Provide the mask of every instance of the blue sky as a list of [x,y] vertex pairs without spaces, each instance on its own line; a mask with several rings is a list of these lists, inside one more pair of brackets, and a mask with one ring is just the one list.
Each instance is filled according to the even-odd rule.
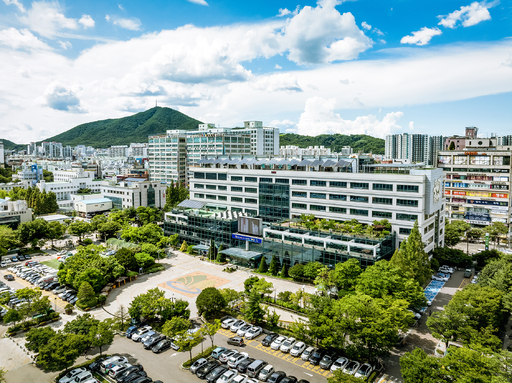
[[266,126],[278,126],[282,131],[313,135],[324,133],[367,134],[381,137],[389,133],[462,134],[464,126],[478,126],[483,134],[511,134],[512,100],[512,4],[507,1],[485,1],[431,0],[427,2],[408,0],[375,1],[367,0],[346,1],[326,0],[301,2],[275,1],[244,2],[227,0],[119,1],[45,1],[1,0],[0,5],[0,58],[3,68],[0,72],[0,137],[23,143],[46,138],[84,122],[126,116],[159,104],[177,109],[200,120],[224,126],[238,126],[245,120],[262,120]]

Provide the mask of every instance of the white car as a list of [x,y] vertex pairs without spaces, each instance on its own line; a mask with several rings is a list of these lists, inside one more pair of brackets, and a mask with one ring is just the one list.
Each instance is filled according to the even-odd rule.
[[131,364],[127,363],[125,364],[120,364],[110,369],[108,373],[110,377],[115,379],[118,375],[127,369],[127,368],[132,366]]
[[248,358],[248,354],[244,352],[243,352],[229,358],[227,363],[230,368],[237,368],[238,364],[243,360],[247,359]]
[[248,330],[249,331],[252,327],[253,326],[248,324],[239,328],[237,332],[237,336],[244,337]]
[[454,269],[446,265],[444,265],[440,267],[438,271],[440,272],[452,274],[454,271]]
[[245,321],[239,320],[237,321],[231,325],[230,330],[230,331],[235,333],[242,327],[246,325]]
[[271,345],[271,349],[275,350],[279,350],[280,347],[287,338],[283,336],[280,336],[274,340]]
[[106,359],[100,363],[100,370],[104,375],[106,372],[106,368],[109,364],[113,364],[117,365],[129,363],[126,357],[120,356],[113,356]]
[[432,276],[433,281],[434,280],[441,281],[445,282],[449,280],[449,274],[439,273],[438,273]]
[[295,343],[296,341],[296,339],[292,337],[291,337],[284,341],[280,347],[280,351],[284,353],[288,353]]
[[330,369],[332,372],[338,370],[343,369],[349,361],[348,359],[344,357],[340,357],[333,363]]
[[299,342],[295,343],[290,351],[290,355],[291,355],[294,357],[299,357],[307,347],[305,343],[303,342]]
[[77,375],[70,383],[83,383],[92,378],[94,377],[90,371],[85,371],[87,372],[83,372]]
[[139,342],[144,334],[145,334],[152,330],[151,326],[144,326],[136,331],[132,336],[131,339],[136,342]]
[[373,367],[369,364],[367,363],[365,363],[359,367],[354,376],[357,378],[361,378],[365,380],[369,378],[369,377],[373,371]]
[[343,372],[349,375],[353,375],[358,371],[361,364],[359,362],[355,361],[349,361],[343,369]]
[[262,328],[258,326],[253,326],[250,330],[245,333],[245,338],[249,340],[258,337],[262,332]]
[[244,374],[238,374],[232,381],[232,383],[246,383],[248,379],[248,376]]
[[231,383],[233,380],[238,374],[238,372],[233,370],[228,370],[217,379],[216,383]]
[[265,366],[260,372],[258,376],[258,379],[261,381],[266,382],[270,376],[274,373],[275,370],[273,366],[269,364],[270,365]]
[[58,383],[68,383],[74,380],[75,377],[82,373],[88,371],[84,368],[78,368],[71,371],[58,381],[60,382]]
[[228,359],[233,356],[239,353],[235,350],[229,350],[223,353],[219,356],[219,361],[222,363],[227,363]]
[[221,324],[222,328],[227,329],[229,329],[237,320],[233,318],[227,318],[229,319],[225,319]]
[[472,280],[471,282],[472,284],[476,284],[478,281],[478,275],[475,275]]
[[305,361],[308,361],[309,357],[310,357],[312,352],[314,351],[314,347],[309,346],[309,347],[306,348],[301,355],[301,359]]
[[1,261],[0,263],[0,267],[4,268],[5,266],[6,268],[7,264],[5,261]]

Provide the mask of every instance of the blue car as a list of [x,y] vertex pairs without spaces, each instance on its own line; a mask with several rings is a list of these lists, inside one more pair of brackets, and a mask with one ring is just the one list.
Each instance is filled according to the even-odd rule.
[[132,334],[140,327],[137,326],[130,326],[127,330],[126,332],[126,336],[127,338],[131,338]]

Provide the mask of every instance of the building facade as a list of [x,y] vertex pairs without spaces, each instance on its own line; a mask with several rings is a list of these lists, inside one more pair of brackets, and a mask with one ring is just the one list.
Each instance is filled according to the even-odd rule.
[[140,206],[159,208],[164,208],[166,201],[165,195],[167,185],[156,182],[143,181],[141,182],[133,182],[129,184],[125,182],[114,184],[106,183],[102,185],[100,191],[102,198],[109,198],[113,203],[113,207],[120,209],[130,208],[131,207],[136,208]]
[[392,160],[407,160],[411,163],[423,163],[426,165],[435,165],[437,160],[437,152],[443,150],[443,146],[445,139],[443,136],[431,136],[424,134],[414,134],[404,133],[402,134],[390,134],[385,137],[385,159]]
[[0,199],[0,224],[9,226],[13,228],[17,228],[20,223],[28,222],[32,221],[32,209],[28,207],[27,202],[23,200],[12,201],[8,198],[4,199]]

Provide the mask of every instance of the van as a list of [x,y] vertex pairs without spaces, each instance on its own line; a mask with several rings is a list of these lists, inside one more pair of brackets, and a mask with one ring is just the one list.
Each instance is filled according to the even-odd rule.
[[260,360],[256,360],[250,364],[247,368],[247,375],[252,378],[256,378],[261,370],[268,364],[267,362]]

